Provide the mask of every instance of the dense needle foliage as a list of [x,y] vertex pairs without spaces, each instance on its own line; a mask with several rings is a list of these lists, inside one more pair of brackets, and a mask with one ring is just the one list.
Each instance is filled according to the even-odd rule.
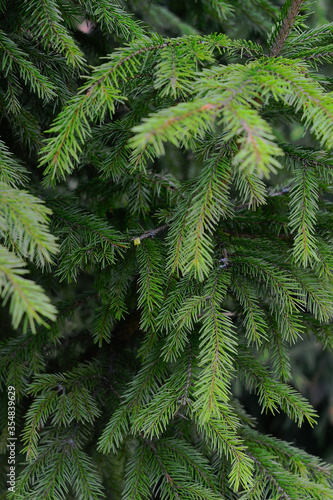
[[[127,500],[264,500],[333,499],[332,467],[295,446],[261,432],[237,396],[243,391],[250,393],[263,413],[283,412],[300,426],[316,424],[316,411],[294,387],[290,354],[292,346],[312,334],[323,347],[333,349],[333,209],[331,193],[333,176],[333,94],[330,64],[333,60],[333,24],[307,25],[312,7],[302,0],[288,0],[282,6],[271,0],[203,0],[183,3],[142,0],[0,0],[0,53],[2,72],[0,83],[0,245],[1,343],[0,347],[2,484],[0,498],[42,500],[122,499]],[[16,388],[16,485],[8,493],[8,443],[7,386]],[[307,147],[289,140],[288,123],[301,123],[309,138]],[[281,184],[271,183],[277,174]]]

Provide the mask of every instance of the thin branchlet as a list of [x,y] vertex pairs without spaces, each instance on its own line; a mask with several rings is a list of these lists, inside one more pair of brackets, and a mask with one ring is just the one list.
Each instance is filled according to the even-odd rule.
[[295,22],[301,8],[305,0],[292,0],[291,4],[287,14],[283,20],[281,24],[280,28],[270,50],[270,56],[274,57],[278,56],[281,52],[287,39],[290,32]]

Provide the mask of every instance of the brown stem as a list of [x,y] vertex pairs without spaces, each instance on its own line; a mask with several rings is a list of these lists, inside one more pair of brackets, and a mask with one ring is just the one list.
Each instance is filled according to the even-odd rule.
[[295,22],[297,16],[305,0],[293,0],[287,13],[281,24],[280,28],[270,50],[270,56],[273,57],[279,55],[292,28]]
[[132,241],[137,240],[141,240],[149,237],[153,237],[158,233],[163,230],[168,228],[168,224],[164,224],[166,225],[161,226],[149,231],[147,231],[139,236],[135,237],[131,237]]

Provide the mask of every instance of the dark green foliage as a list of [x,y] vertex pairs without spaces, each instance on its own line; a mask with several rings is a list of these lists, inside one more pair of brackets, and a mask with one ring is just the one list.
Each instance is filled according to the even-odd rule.
[[[275,415],[281,411],[300,427],[317,423],[316,411],[296,387],[295,349],[312,336],[325,348],[332,349],[333,286],[332,189],[333,106],[332,81],[322,63],[331,63],[333,25],[320,18],[321,25],[308,27],[310,7],[300,0],[287,0],[281,9],[277,2],[263,0],[178,2],[63,0],[0,1],[1,114],[0,165],[0,292],[5,307],[1,311],[0,381],[2,389],[1,445],[4,479],[0,496],[6,499],[7,447],[6,386],[16,389],[16,488],[7,495],[12,499],[234,500],[333,499],[332,467],[295,446],[258,430],[255,419],[244,410],[239,395],[250,394],[260,411]],[[285,122],[302,123],[308,145],[292,143]],[[278,173],[281,185],[271,187]]]

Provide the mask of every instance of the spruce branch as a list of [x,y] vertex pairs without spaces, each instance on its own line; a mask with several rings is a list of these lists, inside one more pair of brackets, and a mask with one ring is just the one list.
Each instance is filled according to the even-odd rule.
[[188,360],[187,373],[187,377],[185,386],[183,386],[183,393],[179,401],[182,405],[186,405],[189,401],[188,397],[192,374],[192,355],[191,346],[189,342],[188,347]]
[[[268,197],[282,196],[289,193],[291,189],[291,187],[287,187],[289,186],[283,188],[279,191],[271,193],[268,193]],[[249,208],[251,207],[251,203],[249,201],[248,203],[244,203],[236,205],[234,208],[238,210],[238,209]]]
[[[30,29],[34,37],[38,37],[45,48],[51,45],[57,51],[64,54],[67,60],[68,64],[77,69],[82,69],[87,65],[83,54],[65,27],[63,18],[59,9],[55,9],[54,0],[31,0],[25,7],[24,13],[27,28]],[[38,11],[38,16],[33,14]]]

